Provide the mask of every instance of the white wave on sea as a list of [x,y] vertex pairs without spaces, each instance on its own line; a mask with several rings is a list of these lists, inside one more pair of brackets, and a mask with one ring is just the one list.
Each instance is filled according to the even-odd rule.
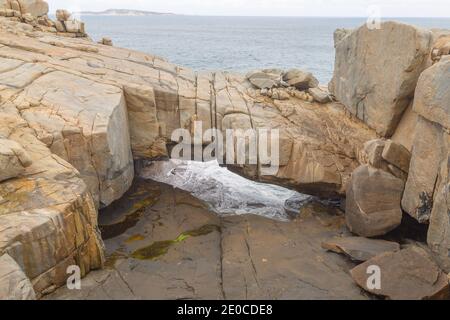
[[169,161],[156,161],[149,164],[141,171],[140,176],[144,178],[168,184],[190,193],[194,196],[208,204],[213,211],[220,215],[232,215],[253,214],[279,220],[289,220],[292,214],[298,213],[300,207],[310,201],[312,197],[278,186],[254,182],[235,174],[223,167],[220,167],[216,161],[202,163],[189,161],[171,160]]

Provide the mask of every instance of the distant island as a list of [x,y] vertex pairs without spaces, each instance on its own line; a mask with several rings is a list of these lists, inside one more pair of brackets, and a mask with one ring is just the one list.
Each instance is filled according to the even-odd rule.
[[172,13],[166,13],[147,11],[140,10],[120,9],[107,9],[109,10],[94,12],[96,11],[87,11],[79,12],[76,14],[85,15],[107,16],[143,16],[164,15],[175,15]]

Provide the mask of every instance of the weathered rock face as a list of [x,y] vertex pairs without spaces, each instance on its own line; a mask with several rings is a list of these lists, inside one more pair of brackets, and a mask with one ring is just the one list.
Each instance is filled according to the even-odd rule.
[[7,179],[14,178],[18,176],[24,172],[26,167],[30,166],[32,162],[29,156],[25,150],[16,142],[8,139],[4,139],[0,138],[0,182]]
[[[450,154],[448,151],[446,160],[444,159],[441,165],[435,192],[434,203],[431,216],[427,242],[433,252],[437,253],[440,264],[447,272],[450,272]],[[446,147],[450,151],[450,144],[448,139]]]
[[450,54],[450,36],[447,31],[443,31],[441,30],[436,32],[435,31],[437,39],[438,40],[436,40],[432,49],[431,57],[434,63],[438,62],[443,58],[447,58]]
[[[3,200],[0,205],[0,254],[6,253],[13,258],[31,281],[38,297],[47,292],[53,290],[64,283],[67,276],[66,269],[68,265],[80,265],[82,274],[86,274],[89,270],[101,267],[103,260],[102,246],[97,227],[97,216],[92,196],[77,171],[68,163],[51,152],[46,145],[37,139],[35,132],[21,116],[16,105],[6,101],[0,108],[1,117],[0,135],[21,144],[32,162],[19,177],[0,182],[0,196]],[[6,94],[4,89],[0,94]]]
[[[122,110],[126,106],[129,121],[131,150],[135,159],[168,157],[166,145],[170,143],[172,131],[183,128],[193,131],[193,121],[202,121],[203,131],[212,128],[222,129],[255,129],[259,128],[280,129],[281,140],[280,153],[280,169],[275,176],[265,177],[261,175],[261,164],[239,168],[242,174],[252,178],[287,185],[304,192],[324,196],[343,195],[350,174],[358,165],[357,156],[365,141],[375,138],[375,133],[358,120],[348,116],[344,108],[338,103],[317,104],[289,96],[285,101],[275,100],[260,95],[243,76],[229,73],[200,74],[175,66],[157,58],[122,49],[44,34],[36,39],[10,37],[5,34],[0,37],[0,42],[8,45],[5,55],[18,64],[25,56],[27,61],[38,59],[43,63],[27,63],[5,75],[4,83],[26,89],[13,100],[19,104],[24,100],[23,115],[39,133],[39,138],[56,153],[75,166],[86,180],[91,190],[98,189],[94,196],[105,206],[127,188],[132,171],[127,142],[127,134],[113,136],[127,129],[127,122]],[[29,73],[31,78],[11,77],[25,68],[33,70]],[[104,133],[93,132],[90,128],[94,117]],[[78,95],[67,89],[65,84],[82,88]],[[68,141],[75,155],[66,155],[65,147]],[[65,105],[60,110],[64,119],[53,112],[59,105]],[[69,110],[82,110],[86,102],[90,107],[79,114]],[[93,135],[96,150],[92,153],[91,139],[86,138]],[[46,86],[54,87],[56,92],[45,93]],[[52,121],[44,116],[38,116],[50,112]],[[108,97],[103,103],[97,99],[103,96]],[[27,51],[19,49],[27,42]],[[109,124],[105,123],[102,117],[110,119]],[[103,165],[110,160],[112,165]]]
[[381,236],[391,231],[400,225],[402,218],[402,211],[400,206],[402,194],[404,187],[403,181],[384,171],[367,166],[362,166],[353,172],[351,180],[347,189],[346,210],[346,219],[347,225],[352,232],[365,237]]
[[414,105],[414,111],[429,121],[437,123],[448,130],[450,126],[450,58],[447,58],[427,69],[420,77],[415,96]]
[[49,10],[49,7],[47,2],[42,0],[18,0],[21,10],[22,14],[30,13],[34,16],[38,17],[43,16],[47,14]]
[[433,203],[434,192],[439,171],[439,167],[442,161],[442,153],[444,144],[448,136],[438,124],[429,121],[422,117],[420,117],[417,125],[414,142],[410,170],[402,201],[402,205],[403,209],[420,222],[427,223],[430,219]]
[[[364,289],[376,295],[382,296],[392,300],[414,300],[440,298],[448,298],[450,291],[447,277],[438,267],[426,250],[419,247],[412,247],[393,253],[386,253],[378,256],[358,266],[350,272],[355,281]],[[381,281],[379,289],[368,288],[368,281],[371,274],[367,274],[369,266],[378,266],[381,273]]]
[[395,22],[384,22],[379,30],[369,30],[365,25],[347,35],[338,38],[336,45],[336,59],[334,75],[329,87],[331,92],[355,115],[377,131],[382,136],[389,137],[393,134],[405,110],[413,97],[418,78],[429,63],[429,55],[432,44],[432,33],[412,26]]
[[20,267],[8,254],[3,254],[5,255],[0,256],[0,300],[35,300],[35,293],[31,283]]
[[[274,175],[264,176],[267,159],[257,159],[257,164],[245,165],[227,164],[234,170],[252,179],[283,185],[307,193],[324,197],[342,195],[349,190],[349,224],[356,233],[370,236],[387,233],[401,221],[400,199],[404,183],[386,172],[368,168],[358,173],[347,189],[351,173],[359,166],[360,153],[365,142],[376,138],[376,132],[350,114],[342,104],[333,102],[315,103],[319,99],[304,91],[285,89],[282,74],[272,69],[277,88],[258,90],[245,76],[225,72],[199,73],[174,65],[154,56],[48,32],[40,27],[0,17],[0,137],[18,144],[26,153],[13,152],[14,170],[0,184],[0,254],[7,253],[13,258],[31,281],[38,298],[65,282],[67,265],[77,264],[82,267],[83,274],[102,265],[102,244],[97,231],[97,208],[111,203],[127,190],[133,178],[133,160],[161,158],[170,156],[172,131],[182,128],[194,133],[198,121],[202,121],[202,132],[211,129],[280,129],[280,168]],[[410,98],[409,88],[415,86],[414,73],[419,72],[426,33],[401,25],[402,32],[416,39],[419,48],[415,55],[409,55],[408,46],[400,40],[396,41],[406,52],[407,62],[399,64],[402,70],[384,90],[387,98],[379,99],[377,94],[366,100],[386,107],[385,101],[396,101],[389,112],[360,117],[370,125],[368,118],[392,127],[402,102]],[[449,203],[441,200],[448,198],[448,175],[443,174],[448,168],[433,148],[428,180],[434,176],[433,184],[424,183],[435,203],[429,210],[435,222],[430,231],[430,243],[435,243],[435,250],[443,255],[447,245],[440,235],[448,231],[442,208]],[[418,129],[422,126],[430,138],[425,144],[414,143],[410,175],[417,176],[424,164],[420,162],[420,155],[440,133],[442,141],[448,141],[447,123],[434,123],[445,108],[433,108],[429,118],[420,111]],[[377,154],[391,172],[390,164],[404,173],[407,168],[407,152],[385,142]],[[291,84],[305,90],[306,86],[296,72]],[[413,185],[410,190],[412,207],[420,194]],[[354,37],[354,33],[340,36],[339,47]],[[396,39],[398,25],[392,25],[394,36],[386,35],[388,39]],[[316,86],[314,79],[309,77],[307,88]],[[366,80],[357,69],[359,84]],[[1,154],[11,154],[12,146]],[[384,83],[380,77],[372,83]],[[23,160],[27,153],[31,162]],[[412,68],[408,75],[402,72]],[[426,101],[425,107],[434,105]]]
[[49,9],[47,2],[42,0],[0,0],[0,8],[11,9],[19,12],[23,15],[29,13],[35,17],[39,17],[43,16],[47,14]]
[[[118,198],[128,189],[132,182],[134,174],[125,101],[122,91],[114,86],[105,85],[77,76],[63,72],[47,69],[44,75],[37,79],[27,86],[23,90],[12,102],[18,106],[22,116],[36,133],[38,138],[54,153],[70,163],[80,172],[89,188],[97,204],[108,205]],[[16,74],[23,72],[22,67],[4,74],[0,74],[0,82],[6,85],[17,79]],[[39,65],[28,64],[29,69],[39,69]]]
[[450,131],[450,102],[449,98],[450,60],[444,59],[425,71],[421,76],[417,87],[414,105],[414,111],[419,115],[419,119],[416,130],[410,172],[402,202],[403,209],[419,221],[425,223],[430,223],[428,242],[432,250],[437,253],[442,261],[442,265],[446,270],[450,270],[450,229],[449,216],[450,212],[449,189]]
[[414,112],[412,107],[413,103],[412,102],[403,115],[401,120],[397,127],[395,132],[393,136],[392,135],[392,140],[399,144],[403,146],[410,152],[412,151],[414,134],[418,120],[418,115]]

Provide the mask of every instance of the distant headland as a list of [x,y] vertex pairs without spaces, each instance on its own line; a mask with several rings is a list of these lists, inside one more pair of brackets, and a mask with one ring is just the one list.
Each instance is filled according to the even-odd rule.
[[109,10],[99,11],[86,11],[78,12],[78,14],[83,15],[107,16],[143,16],[164,15],[175,15],[172,13],[166,13],[147,11],[140,10],[120,9],[107,9]]

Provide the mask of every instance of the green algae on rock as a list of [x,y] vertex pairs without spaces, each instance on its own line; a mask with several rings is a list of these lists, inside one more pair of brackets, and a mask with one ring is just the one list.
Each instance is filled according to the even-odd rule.
[[197,237],[206,235],[216,231],[220,232],[220,227],[216,225],[205,225],[200,228],[188,231],[181,234],[174,240],[158,241],[146,247],[144,247],[133,252],[131,255],[132,258],[140,260],[154,260],[167,253],[170,247],[176,244],[184,241],[191,237]]

